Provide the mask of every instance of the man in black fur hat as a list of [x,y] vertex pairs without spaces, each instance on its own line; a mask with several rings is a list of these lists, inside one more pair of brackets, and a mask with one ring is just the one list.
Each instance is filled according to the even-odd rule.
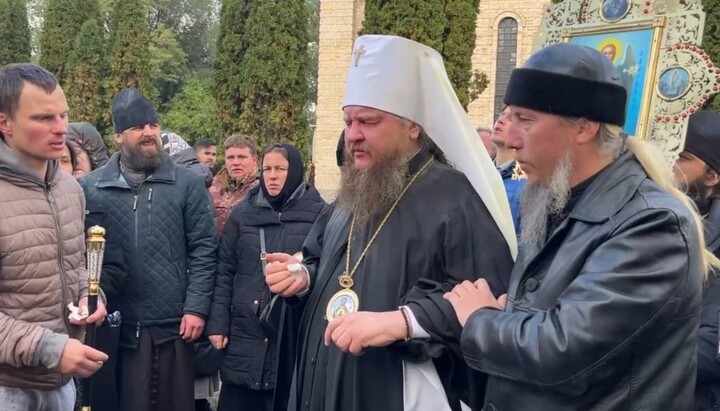
[[688,201],[673,185],[661,159],[646,142],[622,134],[627,96],[614,65],[598,51],[565,42],[542,49],[512,73],[505,97],[512,120],[507,133],[507,146],[516,150],[518,160],[529,179],[520,204],[523,223],[518,260],[513,270],[507,297],[494,298],[485,281],[465,282],[446,295],[464,328],[461,344],[469,366],[490,375],[484,410],[687,410],[692,408],[696,363],[695,353],[705,261],[699,219]]
[[122,250],[123,270],[103,270],[102,286],[115,308],[122,312],[118,361],[119,410],[124,411],[194,411],[193,360],[193,342],[202,334],[210,306],[214,281],[216,237],[210,199],[201,178],[186,168],[175,164],[162,148],[157,115],[151,103],[135,89],[125,89],[116,96],[112,104],[112,117],[115,130],[115,140],[120,148],[103,167],[90,173],[82,182],[87,201],[88,217],[107,229],[107,250]]

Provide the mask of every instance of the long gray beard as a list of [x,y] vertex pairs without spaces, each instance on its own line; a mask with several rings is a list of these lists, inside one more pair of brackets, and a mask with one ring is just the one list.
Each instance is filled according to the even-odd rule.
[[523,255],[530,257],[536,254],[544,244],[547,238],[548,222],[550,217],[560,215],[567,205],[570,197],[570,180],[573,170],[571,157],[569,152],[556,167],[549,181],[539,181],[527,184],[521,196],[520,209],[522,220],[520,239],[520,247],[523,251]]
[[387,212],[394,202],[399,198],[409,179],[408,157],[401,153],[394,153],[379,160],[376,164],[365,170],[358,170],[354,167],[352,157],[348,154],[341,169],[341,185],[336,204],[341,209],[353,214],[356,227],[360,230],[366,228],[372,217],[382,212]]

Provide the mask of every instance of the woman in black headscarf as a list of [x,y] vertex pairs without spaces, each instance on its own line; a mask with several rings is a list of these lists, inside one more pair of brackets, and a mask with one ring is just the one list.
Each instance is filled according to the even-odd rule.
[[275,409],[286,409],[287,397],[292,377],[292,358],[287,358],[286,354],[294,351],[293,325],[299,318],[298,313],[283,312],[279,333],[270,329],[260,321],[260,316],[273,297],[266,285],[261,254],[279,252],[293,254],[298,253],[313,224],[326,205],[315,188],[303,180],[304,168],[299,150],[290,144],[277,144],[267,150],[263,156],[261,184],[250,191],[247,198],[232,211],[220,239],[214,299],[206,329],[215,348],[226,350],[221,369],[222,385],[218,411],[242,409],[247,410],[270,411],[273,407],[273,397],[276,390]]

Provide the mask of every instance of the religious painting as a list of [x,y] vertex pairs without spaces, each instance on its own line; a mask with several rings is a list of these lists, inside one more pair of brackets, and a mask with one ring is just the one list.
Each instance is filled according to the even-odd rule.
[[704,107],[713,94],[720,92],[720,67],[715,65],[702,47],[706,13],[701,0],[566,0],[546,6],[545,13],[533,43],[533,51],[560,42],[571,42],[588,46],[600,51],[618,68],[622,83],[628,92],[627,121],[624,130],[630,135],[650,141],[660,149],[669,166],[674,162],[679,152],[683,150],[688,120],[691,115]]
[[670,101],[675,100],[682,97],[689,89],[692,81],[690,73],[684,68],[680,67],[672,67],[663,71],[659,77],[658,86],[658,93],[662,99]]
[[649,66],[652,54],[653,28],[601,33],[573,36],[569,42],[590,47],[602,52],[616,67],[620,75],[621,82],[628,94],[628,102],[626,108],[626,120],[624,131],[631,136],[637,135],[643,104],[644,93],[648,78]]
[[601,16],[604,21],[611,22],[615,22],[623,19],[628,13],[630,9],[631,3],[627,0],[604,0],[600,10]]

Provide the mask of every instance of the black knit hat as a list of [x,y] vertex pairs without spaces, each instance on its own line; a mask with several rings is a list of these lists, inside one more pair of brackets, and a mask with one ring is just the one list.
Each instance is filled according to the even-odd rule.
[[619,73],[610,60],[598,51],[588,47],[567,43],[559,43],[542,49],[532,55],[522,67],[513,70],[506,91],[504,102],[509,105],[514,105],[548,113],[564,116],[585,118],[599,122],[623,126],[625,122],[625,114],[627,99],[627,92],[621,83]]
[[720,113],[709,111],[698,111],[689,117],[687,133],[684,150],[695,155],[716,172],[720,173]]
[[157,114],[151,102],[146,98],[135,88],[128,88],[119,92],[112,101],[111,112],[114,129],[116,133],[120,133],[130,128],[141,125],[158,123],[158,119]]

